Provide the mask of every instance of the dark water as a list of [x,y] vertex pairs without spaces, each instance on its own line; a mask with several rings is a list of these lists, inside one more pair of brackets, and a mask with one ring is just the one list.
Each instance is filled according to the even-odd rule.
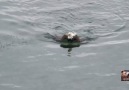
[[[75,0],[20,0],[0,0],[0,90],[64,90],[129,90],[129,82],[120,82],[120,71],[124,69],[129,69],[129,31],[129,1],[125,0]],[[89,40],[87,44],[83,44],[78,48],[73,48],[71,52],[68,52],[68,49],[61,48],[59,44],[53,40],[52,40],[51,36],[57,35],[60,36],[70,31],[78,32],[76,33],[81,37],[88,37],[93,39]],[[46,34],[49,34],[46,39]]]

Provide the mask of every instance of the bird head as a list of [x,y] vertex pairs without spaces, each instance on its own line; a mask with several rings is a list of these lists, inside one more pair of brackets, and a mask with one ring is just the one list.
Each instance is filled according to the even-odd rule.
[[76,37],[76,33],[74,32],[68,32],[67,34],[67,38],[72,40],[74,37],[75,35]]

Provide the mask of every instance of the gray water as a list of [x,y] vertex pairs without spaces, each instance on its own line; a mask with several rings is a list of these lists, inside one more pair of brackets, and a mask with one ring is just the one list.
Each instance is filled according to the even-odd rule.
[[[129,90],[129,82],[120,82],[120,72],[125,69],[129,69],[129,31],[129,0],[0,0],[0,90]],[[89,43],[81,45],[79,48],[73,48],[71,52],[68,52],[68,49],[61,48],[59,43],[53,42],[52,38],[45,38],[45,33],[48,33],[52,35],[61,35],[70,31],[78,32],[76,33],[81,37],[98,37],[94,40],[89,41]]]

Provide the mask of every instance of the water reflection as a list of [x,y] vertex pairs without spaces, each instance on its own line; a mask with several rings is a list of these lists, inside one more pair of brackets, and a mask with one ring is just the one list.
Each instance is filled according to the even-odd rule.
[[68,55],[66,56],[71,56],[71,54],[72,48],[69,48],[68,51]]

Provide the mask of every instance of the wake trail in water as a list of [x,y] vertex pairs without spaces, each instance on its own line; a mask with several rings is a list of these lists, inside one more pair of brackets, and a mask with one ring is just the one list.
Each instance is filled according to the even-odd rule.
[[[123,31],[123,30],[126,26],[126,23],[122,17],[116,13],[113,12],[108,10],[102,5],[101,1],[97,2],[95,0],[91,1],[89,0],[85,3],[82,3],[78,4],[77,2],[69,1],[65,1],[65,3],[62,1],[58,2],[59,1],[42,1],[38,0],[34,1],[26,0],[20,1],[16,0],[14,1],[6,0],[10,2],[0,1],[2,4],[6,3],[9,5],[3,5],[1,10],[0,15],[2,18],[2,22],[0,22],[2,26],[0,33],[4,32],[5,29],[7,34],[8,33],[13,37],[6,41],[10,46],[13,44],[21,43],[22,46],[22,42],[30,43],[34,41],[51,42],[57,43],[60,41],[54,38],[59,37],[60,39],[63,35],[69,32],[76,32],[79,37],[85,41],[82,43],[86,43],[91,41],[96,40],[99,38],[108,37],[112,37],[113,35]],[[2,40],[1,42],[1,46],[7,46]],[[58,5],[53,5],[53,2],[57,2],[57,4]],[[4,26],[6,23],[9,27]],[[9,37],[5,35],[3,38]],[[71,4],[68,3],[71,2]]]

